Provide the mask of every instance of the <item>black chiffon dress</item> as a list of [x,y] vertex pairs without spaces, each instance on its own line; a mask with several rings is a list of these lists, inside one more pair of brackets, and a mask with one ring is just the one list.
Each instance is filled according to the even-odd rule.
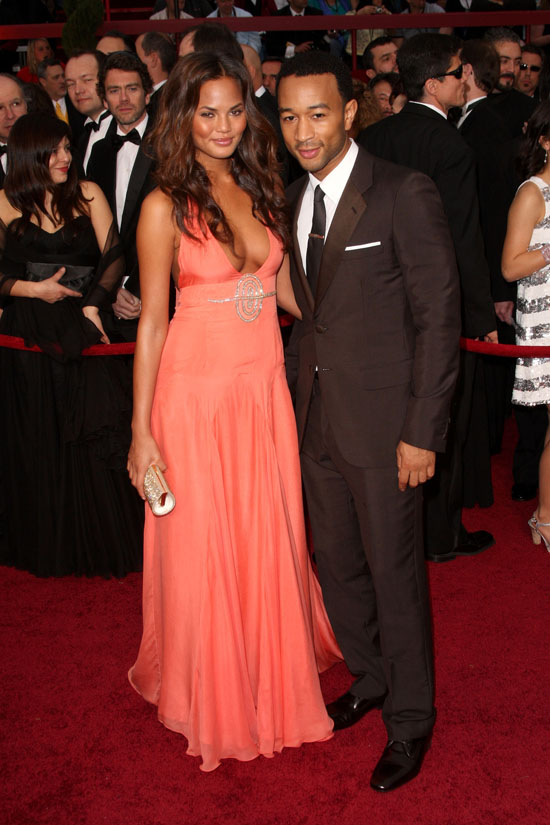
[[[0,347],[0,470],[4,533],[0,548],[0,562],[43,576],[83,575],[120,576],[142,568],[143,503],[130,483],[125,466],[130,439],[131,399],[131,376],[126,360],[116,356],[81,356],[83,348],[100,343],[101,333],[82,313],[81,307],[88,304],[109,311],[113,294],[120,281],[124,265],[116,229],[112,227],[103,252],[99,250],[90,218],[81,215],[51,234],[32,223],[18,236],[18,219],[6,227],[0,220],[0,300],[4,308],[0,323],[0,334],[22,337],[28,345],[39,344],[44,353],[26,352]],[[87,268],[81,298],[67,298],[51,304],[36,298],[9,297],[15,279],[34,279],[31,273],[37,264],[49,264],[54,268],[73,265]]]

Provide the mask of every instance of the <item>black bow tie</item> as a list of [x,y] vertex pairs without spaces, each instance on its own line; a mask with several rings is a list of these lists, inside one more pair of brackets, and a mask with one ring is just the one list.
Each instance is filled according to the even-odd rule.
[[99,131],[102,121],[106,118],[110,116],[110,112],[106,111],[102,113],[97,122],[92,119],[85,123],[84,128],[89,132],[87,133],[95,132]]
[[134,127],[129,133],[125,135],[113,134],[112,139],[114,148],[117,153],[125,142],[130,142],[139,146],[141,142],[141,137],[138,131]]
[[0,157],[2,157],[7,151],[7,144],[3,143],[5,144],[0,144]]

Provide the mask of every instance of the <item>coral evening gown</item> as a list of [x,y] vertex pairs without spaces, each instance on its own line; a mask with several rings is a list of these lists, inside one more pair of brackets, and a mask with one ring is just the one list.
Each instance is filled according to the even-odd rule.
[[179,256],[179,298],[162,354],[152,411],[152,430],[168,468],[165,476],[176,497],[175,510],[160,519],[146,512],[143,598],[144,630],[137,660],[129,674],[131,684],[146,700],[157,705],[160,722],[188,738],[188,754],[202,756],[202,770],[214,770],[222,758],[250,759],[332,736],[332,723],[325,710],[317,673],[340,658],[309,560],[305,538],[296,427],[286,380],[275,298],[276,274],[282,259],[281,245],[269,229],[270,255],[254,275],[242,275],[230,263],[222,247],[212,235],[198,243],[182,235]]

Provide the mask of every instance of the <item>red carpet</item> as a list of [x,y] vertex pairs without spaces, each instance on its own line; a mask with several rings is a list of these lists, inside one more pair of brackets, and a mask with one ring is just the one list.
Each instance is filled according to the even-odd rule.
[[[476,558],[429,566],[435,627],[438,720],[433,743],[417,780],[385,797],[370,790],[367,781],[386,740],[379,712],[373,712],[353,728],[339,733],[328,743],[312,745],[248,763],[225,762],[213,774],[200,773],[197,760],[185,755],[185,741],[156,722],[155,711],[130,689],[125,675],[136,654],[140,633],[140,576],[134,575],[122,582],[97,580],[38,580],[25,573],[0,568],[2,642],[0,683],[2,731],[0,774],[0,820],[7,825],[318,825],[546,825],[550,818],[550,554],[531,544],[526,524],[533,507],[510,502],[512,433],[509,427],[507,449],[494,462],[496,506],[466,513],[467,527],[492,529],[498,544]],[[322,677],[327,701],[345,690],[350,680],[343,665]]]

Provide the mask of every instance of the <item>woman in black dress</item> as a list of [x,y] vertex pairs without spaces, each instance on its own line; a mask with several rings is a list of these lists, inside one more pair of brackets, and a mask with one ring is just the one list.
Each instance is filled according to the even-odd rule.
[[79,182],[71,157],[69,128],[58,118],[27,114],[13,126],[8,145],[8,172],[0,199],[0,301],[3,307],[0,334],[22,337],[26,344],[41,346],[43,354],[0,347],[1,394],[0,399],[0,454],[5,522],[0,561],[42,576],[75,574],[118,576],[140,569],[143,508],[125,473],[131,410],[131,390],[127,366],[114,356],[81,356],[82,349],[107,340],[99,311],[110,311],[111,299],[122,277],[124,265],[113,216],[100,189],[91,182]]

